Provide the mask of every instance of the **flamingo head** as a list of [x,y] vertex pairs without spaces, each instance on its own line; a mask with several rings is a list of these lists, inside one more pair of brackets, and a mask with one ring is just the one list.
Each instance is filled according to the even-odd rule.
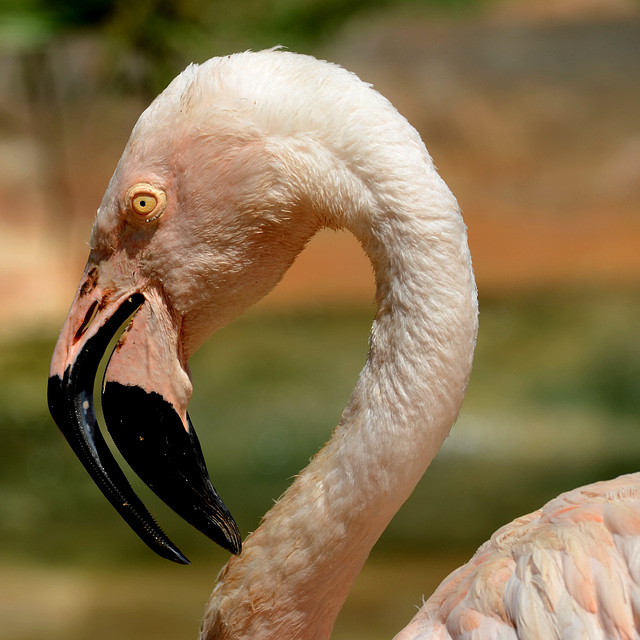
[[88,262],[52,358],[48,391],[51,415],[100,489],[139,536],[160,555],[178,562],[189,562],[158,526],[130,486],[102,437],[94,408],[94,388],[99,364],[122,328],[126,327],[114,347],[101,387],[104,421],[116,445],[130,466],[154,492],[185,519],[232,553],[240,553],[241,538],[234,520],[212,486],[187,409],[192,390],[187,360],[209,335],[263,296],[275,285],[318,226],[317,216],[304,214],[305,206],[283,177],[281,156],[269,147],[269,137],[252,116],[252,109],[222,86],[204,65],[187,69],[145,111],[135,127],[98,210],[92,234]]

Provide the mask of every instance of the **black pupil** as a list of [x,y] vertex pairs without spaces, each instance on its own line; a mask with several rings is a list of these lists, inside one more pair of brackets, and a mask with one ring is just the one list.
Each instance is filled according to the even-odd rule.
[[141,200],[140,203],[140,205],[143,209],[146,205],[146,201],[145,200]]

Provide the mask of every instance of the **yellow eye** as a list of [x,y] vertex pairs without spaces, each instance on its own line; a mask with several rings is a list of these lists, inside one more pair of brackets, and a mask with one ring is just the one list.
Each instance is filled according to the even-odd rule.
[[163,214],[166,204],[166,194],[161,190],[149,184],[144,183],[140,183],[133,186],[128,190],[126,198],[126,208],[132,214],[130,219],[143,224],[154,222]]
[[146,215],[155,209],[157,202],[156,198],[150,194],[148,195],[139,195],[133,199],[132,203],[132,207],[135,212],[141,215]]

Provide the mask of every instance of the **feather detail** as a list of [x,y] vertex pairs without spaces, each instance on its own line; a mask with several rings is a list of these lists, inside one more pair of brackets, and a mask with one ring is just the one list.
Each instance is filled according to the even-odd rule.
[[640,474],[631,474],[605,482],[601,482],[568,492],[551,501],[540,510],[516,520],[497,531],[478,551],[468,563],[454,572],[445,580],[397,638],[404,640],[442,637],[452,640],[491,638],[604,640],[612,638],[627,640],[640,639],[640,586],[638,579],[640,568]]

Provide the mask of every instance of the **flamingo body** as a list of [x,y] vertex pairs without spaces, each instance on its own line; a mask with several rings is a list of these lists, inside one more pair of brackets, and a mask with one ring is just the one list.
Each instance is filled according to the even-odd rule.
[[[92,406],[93,381],[100,357],[120,323],[132,317],[106,369],[102,404],[107,425],[125,458],[153,490],[191,523],[235,554],[220,574],[202,621],[201,640],[327,640],[343,603],[371,548],[425,471],[457,418],[469,378],[478,326],[476,289],[464,225],[456,200],[438,174],[417,132],[379,93],[342,68],[304,56],[275,50],[217,58],[188,68],[154,101],[137,123],[100,206],[93,229],[89,262],[52,358],[48,393],[52,415],[105,496],[152,549],[175,562],[188,562],[156,524],[130,488],[102,440]],[[212,332],[245,310],[275,285],[311,237],[321,227],[349,230],[357,237],[371,261],[375,273],[377,312],[370,336],[370,353],[333,436],[241,545],[238,529],[211,484],[187,409],[192,387],[187,360]],[[633,475],[566,493],[539,510],[504,527],[435,592],[396,640],[499,638],[638,638],[639,617],[640,478]]]
[[569,491],[549,502],[542,509],[522,517],[501,528],[481,547],[470,561],[447,577],[396,640],[466,640],[495,638],[507,640],[524,639],[631,639],[639,637],[640,607],[640,474],[634,473]]

